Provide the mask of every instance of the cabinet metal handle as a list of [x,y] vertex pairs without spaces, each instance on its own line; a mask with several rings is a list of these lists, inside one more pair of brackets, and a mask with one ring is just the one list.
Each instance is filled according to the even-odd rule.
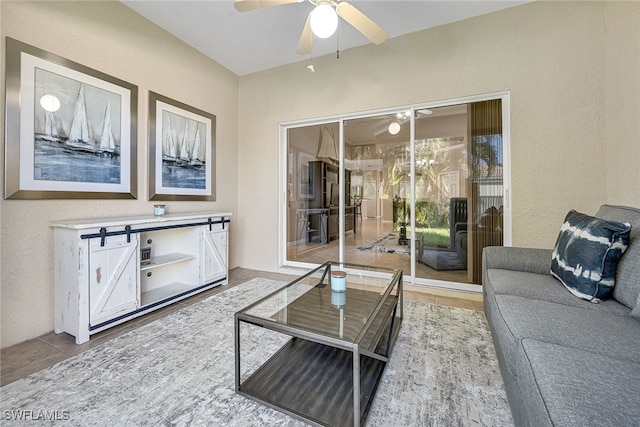
[[147,272],[147,277],[151,277],[152,276],[152,272],[148,271],[150,272]]

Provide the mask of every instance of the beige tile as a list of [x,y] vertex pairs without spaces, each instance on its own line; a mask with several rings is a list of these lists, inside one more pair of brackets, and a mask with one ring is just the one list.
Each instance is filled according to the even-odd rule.
[[10,383],[46,368],[54,365],[55,364],[68,358],[68,356],[59,351],[58,353],[32,364],[19,367],[1,376],[0,381],[0,386],[4,386]]
[[69,334],[65,333],[56,334],[54,331],[39,337],[40,340],[61,351],[61,348],[70,346],[71,345],[75,345],[75,337]]
[[422,292],[410,291],[404,290],[403,295],[404,299],[410,301],[426,303],[435,304],[436,296],[426,293]]
[[248,280],[258,276],[255,275],[260,272],[257,271],[239,267],[229,270],[229,281],[234,280],[240,280],[244,279]]
[[56,348],[70,356],[74,356],[108,341],[130,331],[134,330],[138,326],[128,321],[127,323],[119,325],[115,327],[92,335],[89,341],[79,345],[75,343],[75,338],[71,337],[71,341],[62,342],[56,344]]
[[23,367],[29,366],[52,357],[60,354],[59,350],[38,339],[33,339],[0,351],[0,375],[3,377],[12,372]]
[[468,309],[478,311],[484,311],[482,301],[472,300],[460,298],[455,298],[444,296],[436,296],[435,300],[435,304]]

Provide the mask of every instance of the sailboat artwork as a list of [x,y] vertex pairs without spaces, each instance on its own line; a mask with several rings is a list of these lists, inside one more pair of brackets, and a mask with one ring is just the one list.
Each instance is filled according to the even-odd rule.
[[120,95],[70,78],[41,69],[36,69],[35,83],[34,150],[34,176],[35,180],[102,183],[121,183],[120,143]]
[[206,189],[206,154],[205,149],[206,145],[204,140],[206,124],[170,111],[162,110],[162,186],[173,188]]
[[172,127],[170,118],[168,118],[166,123],[167,129],[165,136],[163,139],[162,158],[163,161],[171,162],[175,162],[177,159],[177,152],[174,134]]
[[191,151],[190,165],[196,167],[204,167],[205,163],[203,145],[201,142],[200,129],[199,125],[196,130],[193,147]]

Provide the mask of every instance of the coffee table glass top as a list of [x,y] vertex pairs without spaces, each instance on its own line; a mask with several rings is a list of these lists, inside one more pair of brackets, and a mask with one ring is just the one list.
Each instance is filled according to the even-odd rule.
[[[334,262],[327,262],[272,294],[241,311],[240,315],[274,325],[282,329],[299,330],[349,343],[359,343],[366,347],[375,340],[367,332],[375,320],[383,317],[379,315],[391,309],[398,298],[402,288],[399,284],[403,270]],[[346,292],[331,291],[331,272],[346,271]]]

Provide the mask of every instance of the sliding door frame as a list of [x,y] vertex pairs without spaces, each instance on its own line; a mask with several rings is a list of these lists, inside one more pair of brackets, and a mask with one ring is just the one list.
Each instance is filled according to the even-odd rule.
[[[316,264],[287,260],[287,203],[288,145],[287,132],[289,128],[319,125],[339,122],[339,155],[340,159],[339,182],[344,184],[345,174],[345,134],[344,129],[345,121],[406,111],[410,111],[410,183],[411,189],[410,196],[411,215],[410,219],[411,233],[411,273],[404,276],[404,280],[414,284],[474,292],[481,292],[481,285],[421,278],[415,277],[415,190],[415,110],[429,109],[497,99],[501,99],[502,109],[503,169],[503,187],[504,209],[503,225],[504,235],[503,246],[512,246],[511,174],[511,165],[510,144],[511,140],[510,123],[510,91],[502,91],[477,95],[366,111],[355,113],[337,115],[305,120],[285,122],[279,123],[279,192],[281,196],[279,206],[278,258],[281,272],[289,272],[293,268],[313,268]],[[340,188],[339,221],[339,261],[344,261],[345,207],[345,187],[341,183]]]

